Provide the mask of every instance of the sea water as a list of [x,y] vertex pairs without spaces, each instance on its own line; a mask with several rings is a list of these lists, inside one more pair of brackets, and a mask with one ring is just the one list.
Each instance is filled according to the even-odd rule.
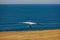
[[18,23],[21,22],[26,22],[30,21],[38,23],[40,23],[44,26],[38,25],[32,25],[32,30],[45,30],[49,29],[47,30],[52,29],[60,29],[60,4],[0,4],[0,31],[22,31],[29,30],[29,27],[28,26],[30,25]]

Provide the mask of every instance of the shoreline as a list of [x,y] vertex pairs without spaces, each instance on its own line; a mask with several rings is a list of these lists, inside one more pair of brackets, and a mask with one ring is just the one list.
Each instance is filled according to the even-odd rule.
[[0,31],[1,32],[26,32],[37,31],[44,31],[55,30],[60,30],[60,29],[47,29],[45,30],[29,30],[17,31]]

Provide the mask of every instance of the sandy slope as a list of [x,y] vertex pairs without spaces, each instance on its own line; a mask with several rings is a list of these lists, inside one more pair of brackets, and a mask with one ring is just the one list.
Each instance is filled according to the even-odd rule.
[[34,31],[22,32],[0,32],[0,40],[60,40],[60,30],[46,30],[44,31]]

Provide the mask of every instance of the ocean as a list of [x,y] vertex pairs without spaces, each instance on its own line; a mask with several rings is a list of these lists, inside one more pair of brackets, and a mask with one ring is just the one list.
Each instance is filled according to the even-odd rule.
[[19,24],[19,22],[25,22],[28,21],[26,22],[30,21],[40,23],[44,24],[42,25],[44,26],[38,25],[32,25],[32,30],[47,30],[56,29],[60,29],[60,4],[0,4],[0,31],[25,31],[29,30],[29,26],[28,28],[29,25],[25,24]]

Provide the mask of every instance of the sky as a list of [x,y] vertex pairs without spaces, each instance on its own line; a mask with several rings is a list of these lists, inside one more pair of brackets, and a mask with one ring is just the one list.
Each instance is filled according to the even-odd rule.
[[0,4],[60,4],[60,0],[0,0]]

